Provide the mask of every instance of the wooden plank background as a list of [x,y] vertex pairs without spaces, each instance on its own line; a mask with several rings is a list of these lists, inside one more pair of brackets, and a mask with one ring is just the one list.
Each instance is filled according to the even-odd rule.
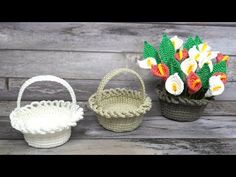
[[[236,153],[236,148],[231,147],[235,144],[236,130],[236,49],[236,23],[232,22],[223,23],[189,22],[164,22],[160,23],[0,23],[0,154],[27,154],[41,153],[45,154],[56,153],[86,153],[96,154],[103,153],[104,148],[113,147],[108,153],[142,153],[146,154],[203,153]],[[224,93],[217,97],[215,101],[207,106],[202,119],[191,123],[181,123],[168,120],[162,117],[160,113],[160,106],[154,89],[160,85],[160,81],[153,77],[148,70],[143,70],[138,67],[136,60],[142,58],[143,41],[146,40],[157,46],[164,32],[171,36],[177,35],[184,39],[191,35],[197,34],[209,43],[215,50],[219,50],[231,57],[228,74],[229,80]],[[79,103],[85,110],[85,117],[73,131],[71,144],[49,151],[28,149],[21,134],[11,128],[8,115],[16,106],[17,95],[20,87],[27,78],[42,74],[52,74],[66,79],[74,89]],[[153,101],[153,106],[150,112],[145,116],[142,126],[133,132],[116,134],[103,129],[97,122],[95,115],[88,107],[87,102],[89,96],[95,92],[103,76],[111,70],[120,67],[131,68],[138,72],[144,80],[148,93]],[[47,82],[33,84],[24,92],[22,106],[32,101],[46,99],[61,99],[70,100],[69,93],[59,84]],[[137,80],[126,73],[113,79],[106,87],[130,87],[138,90]],[[86,151],[85,147],[99,143],[97,150],[93,149]],[[214,145],[209,145],[209,150],[204,151],[207,138]],[[194,144],[194,140],[202,145],[197,145],[194,150],[190,148],[190,144]],[[217,152],[213,146],[218,143],[221,149]],[[181,142],[190,149],[178,146]],[[138,150],[121,150],[130,147]],[[122,144],[120,148],[114,148],[120,143]],[[164,143],[170,145],[166,146],[158,145]],[[78,143],[78,150],[74,149]],[[83,140],[80,145],[80,138]]]

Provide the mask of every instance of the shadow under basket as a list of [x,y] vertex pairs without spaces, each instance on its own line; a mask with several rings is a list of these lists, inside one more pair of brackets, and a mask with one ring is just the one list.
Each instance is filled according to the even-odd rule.
[[206,99],[197,100],[193,99],[189,99],[184,97],[178,96],[179,97],[173,96],[171,96],[164,92],[159,90],[157,90],[158,96],[160,101],[161,113],[163,116],[169,119],[182,122],[190,122],[198,120],[202,115],[204,111],[205,108],[210,101]]

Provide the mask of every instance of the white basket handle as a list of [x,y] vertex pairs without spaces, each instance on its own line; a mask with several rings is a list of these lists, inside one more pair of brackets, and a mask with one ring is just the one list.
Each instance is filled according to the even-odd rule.
[[76,104],[76,96],[72,88],[69,84],[69,83],[65,81],[65,80],[55,76],[49,75],[43,75],[39,76],[36,76],[31,78],[24,82],[24,83],[20,89],[17,100],[17,108],[20,108],[20,104],[23,93],[26,88],[27,87],[32,84],[36,82],[45,81],[51,81],[59,83],[66,87],[69,92],[72,99],[72,102],[75,106]]

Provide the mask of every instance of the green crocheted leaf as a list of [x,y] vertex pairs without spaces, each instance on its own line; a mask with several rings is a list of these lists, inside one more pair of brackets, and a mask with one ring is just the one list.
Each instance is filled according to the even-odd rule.
[[197,72],[197,74],[200,78],[202,82],[202,88],[206,90],[207,88],[208,90],[209,84],[209,79],[212,75],[212,72],[211,74],[209,66],[205,63],[201,69]]
[[157,63],[160,63],[161,61],[158,53],[156,48],[154,47],[146,41],[144,41],[144,48],[143,57],[146,58],[151,57],[156,59]]
[[188,49],[187,50],[191,49],[194,45],[196,45],[195,41],[190,35],[187,40],[184,44],[184,48]]
[[165,33],[162,38],[162,40],[160,44],[160,48],[159,53],[160,53],[161,61],[165,63],[166,64],[167,64],[169,59],[174,57],[175,51],[174,47],[171,41],[167,35]]
[[180,64],[176,59],[172,57],[173,58],[170,58],[167,65],[169,69],[170,75],[173,75],[174,73],[178,73],[178,74],[183,81],[184,79],[184,74],[181,69]]
[[226,74],[227,70],[227,68],[226,61],[222,61],[213,65],[213,69],[212,74],[216,73],[217,72],[222,72]]
[[196,45],[198,45],[202,43],[203,43],[203,42],[198,35],[196,35],[195,40],[194,40]]

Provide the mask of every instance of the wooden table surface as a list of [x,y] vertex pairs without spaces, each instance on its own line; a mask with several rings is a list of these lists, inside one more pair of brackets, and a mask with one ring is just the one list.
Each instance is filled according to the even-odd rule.
[[[173,22],[165,23],[160,23],[0,23],[0,154],[236,154],[236,59],[236,23],[229,23]],[[207,106],[202,118],[197,121],[188,123],[182,123],[169,120],[161,116],[159,103],[154,90],[160,83],[157,79],[151,76],[150,72],[139,68],[136,61],[142,57],[143,41],[146,40],[155,45],[159,43],[164,32],[171,36],[176,35],[185,39],[190,35],[198,35],[210,44],[214,50],[218,50],[231,57],[228,72],[229,81],[223,94],[217,97],[215,101]],[[70,141],[64,145],[53,149],[37,149],[27,146],[21,133],[10,127],[9,114],[16,106],[17,95],[20,87],[27,78],[43,74],[52,74],[66,79],[74,89],[79,103],[85,110],[85,117],[73,130]],[[153,106],[150,112],[146,114],[140,128],[128,133],[115,133],[105,130],[99,125],[93,112],[89,110],[87,103],[89,96],[95,92],[102,77],[111,70],[120,67],[125,67],[133,69],[141,75],[147,88],[147,92],[153,100]],[[35,100],[50,99],[48,100],[59,99],[70,100],[69,94],[63,87],[58,84],[46,82],[32,84],[23,95],[23,105]],[[113,79],[107,87],[125,87],[138,88],[137,81],[131,76],[125,74]]]

